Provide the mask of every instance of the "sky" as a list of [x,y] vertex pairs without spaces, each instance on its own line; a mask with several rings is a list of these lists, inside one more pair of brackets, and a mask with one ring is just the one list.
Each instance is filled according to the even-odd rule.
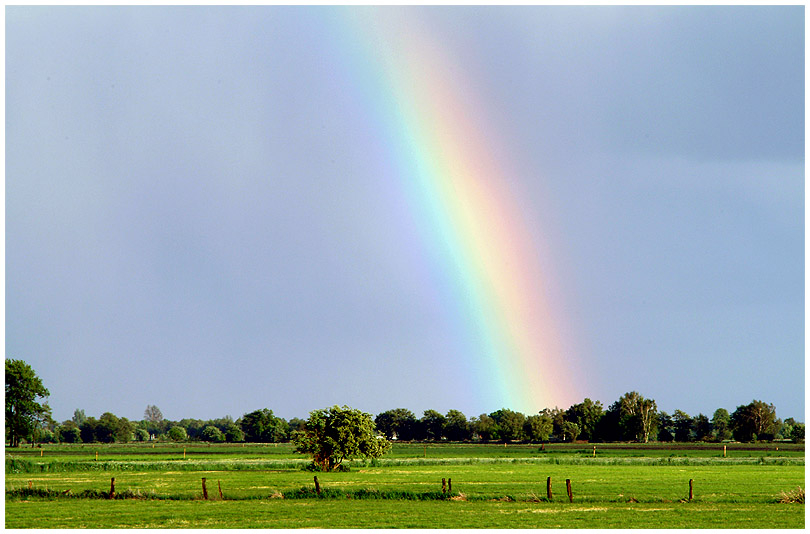
[[804,64],[804,7],[307,7],[6,7],[5,357],[26,360],[44,381],[55,420],[70,419],[75,409],[141,419],[147,405],[157,405],[167,419],[237,417],[264,407],[285,418],[305,418],[310,410],[344,404],[375,414],[391,409],[461,411],[469,417],[507,407],[527,414],[592,398],[607,407],[629,390],[655,400],[659,410],[709,414],[759,400],[775,404],[778,417],[804,420]]

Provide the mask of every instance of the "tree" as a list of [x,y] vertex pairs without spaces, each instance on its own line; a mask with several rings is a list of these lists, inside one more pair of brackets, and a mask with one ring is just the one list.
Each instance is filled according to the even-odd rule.
[[413,413],[409,410],[402,408],[398,408],[378,414],[374,421],[378,430],[388,439],[397,439],[403,441],[408,441],[416,439],[419,431],[418,426],[418,421]]
[[675,440],[679,442],[687,442],[692,441],[692,435],[694,424],[693,418],[686,413],[680,410],[675,410],[672,417],[674,425],[675,435]]
[[549,415],[540,414],[538,415],[531,415],[527,417],[524,426],[524,435],[531,441],[547,441],[552,433],[553,427],[553,423]]
[[618,405],[614,404],[620,414],[619,425],[622,431],[624,439],[634,439],[637,441],[647,443],[652,435],[656,434],[658,421],[656,404],[654,400],[650,399],[646,399],[637,392],[633,391],[625,394],[617,401]]
[[670,442],[674,440],[674,423],[672,418],[667,412],[659,412],[658,419],[658,441],[666,442]]
[[241,427],[244,432],[246,441],[258,443],[276,443],[288,440],[289,427],[286,421],[274,415],[271,409],[264,408],[244,415],[241,420]]
[[59,438],[61,442],[66,443],[77,443],[81,441],[81,436],[79,428],[72,420],[66,420],[60,427],[59,434]]
[[791,439],[795,442],[801,442],[805,440],[805,425],[802,423],[796,423],[793,427],[791,433]]
[[81,441],[85,443],[89,443],[97,441],[96,438],[96,428],[99,422],[93,417],[89,417],[84,420],[80,426],[80,433]]
[[203,430],[201,434],[201,438],[203,441],[220,443],[225,441],[225,435],[216,427],[212,425],[207,425]]
[[706,415],[699,413],[694,419],[694,423],[695,439],[699,441],[706,441],[711,438],[713,429],[711,423]]
[[36,429],[50,414],[50,409],[46,402],[42,404],[37,401],[38,398],[48,398],[49,392],[30,365],[21,360],[5,359],[5,366],[6,383],[5,388],[6,414],[5,422],[7,438],[11,447],[18,447],[21,439],[31,437]]
[[523,429],[525,421],[525,416],[524,414],[504,408],[490,414],[490,416],[495,422],[498,428],[499,439],[505,442],[523,439]]
[[185,429],[181,426],[174,425],[170,428],[168,434],[170,439],[174,441],[183,441],[187,440],[187,433]]
[[470,431],[468,422],[466,417],[461,411],[450,409],[446,415],[445,434],[448,440],[455,441],[462,441],[470,438]]
[[576,424],[580,430],[580,437],[590,441],[594,439],[597,424],[604,414],[604,410],[600,401],[595,402],[586,397],[582,403],[573,405],[565,412],[565,419]]
[[573,442],[579,434],[580,432],[579,426],[575,423],[569,421],[565,421],[562,426],[562,435],[563,441]]
[[106,412],[100,416],[96,429],[96,438],[99,442],[106,443],[111,443],[115,441],[115,434],[118,427],[119,421],[118,417],[109,412]]
[[377,435],[377,431],[371,415],[346,406],[340,407],[334,406],[330,408],[312,411],[303,430],[294,433],[295,450],[312,456],[314,465],[324,471],[332,471],[341,466],[344,460],[356,457],[379,458],[392,447],[386,438]]
[[86,421],[87,417],[83,409],[76,409],[73,416],[72,420],[78,428]]
[[147,430],[143,428],[137,428],[134,432],[134,436],[137,441],[141,442],[148,441],[150,436]]
[[226,441],[230,443],[243,442],[244,440],[244,433],[238,425],[232,422],[226,429],[224,433]]
[[473,417],[470,422],[470,426],[473,432],[480,437],[481,440],[488,441],[498,439],[499,431],[498,425],[493,418],[486,414],[482,414],[477,418]]
[[714,438],[718,441],[729,440],[732,436],[730,421],[730,414],[725,408],[719,408],[714,413],[711,422],[712,425]]
[[421,422],[427,440],[437,441],[441,440],[444,435],[444,428],[446,421],[445,417],[440,413],[435,410],[425,410]]
[[773,404],[767,404],[763,401],[755,400],[747,405],[739,406],[731,416],[731,428],[735,439],[741,441],[770,440],[778,429],[776,422],[775,408]]

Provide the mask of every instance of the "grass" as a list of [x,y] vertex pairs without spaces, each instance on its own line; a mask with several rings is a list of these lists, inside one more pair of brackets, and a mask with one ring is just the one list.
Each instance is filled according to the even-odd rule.
[[652,504],[555,504],[508,502],[340,500],[295,500],[273,499],[260,501],[100,501],[78,500],[60,501],[58,507],[47,501],[18,502],[6,510],[6,528],[367,528],[730,528],[803,528],[803,505],[757,504],[656,503]]
[[[322,490],[320,497],[315,493],[313,473],[301,469],[308,461],[287,446],[186,446],[186,460],[182,460],[183,446],[137,446],[48,447],[42,450],[13,450],[6,454],[6,527],[113,528],[219,527],[262,528],[332,527],[336,528],[393,527],[444,528],[579,527],[708,528],[713,526],[748,528],[804,528],[804,446],[729,449],[726,459],[717,445],[678,449],[598,446],[595,459],[592,445],[539,446],[497,445],[432,445],[396,444],[392,455],[380,460],[353,462],[350,473],[316,473]],[[107,500],[111,476],[116,478],[116,500]],[[569,504],[564,480],[571,479],[574,502]],[[452,479],[452,494],[442,493],[442,479]],[[553,478],[553,500],[546,499],[547,477]],[[202,477],[206,477],[209,501],[202,501]],[[694,499],[688,503],[689,479],[694,485]],[[580,451],[589,447],[590,456]]]

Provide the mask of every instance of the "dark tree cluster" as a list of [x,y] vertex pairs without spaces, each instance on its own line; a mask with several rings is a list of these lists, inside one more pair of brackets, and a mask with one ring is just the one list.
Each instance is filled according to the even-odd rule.
[[[775,406],[758,400],[737,407],[731,414],[724,408],[716,409],[711,418],[703,414],[693,416],[676,409],[671,415],[657,409],[656,402],[634,391],[626,393],[605,409],[601,403],[587,398],[565,410],[559,408],[547,409],[528,415],[505,408],[469,418],[459,410],[450,410],[445,414],[428,409],[418,418],[410,410],[399,408],[380,413],[373,420],[377,433],[390,440],[409,441],[426,441],[571,442],[576,440],[594,442],[631,441],[641,442],[658,441],[664,442],[721,441],[733,439],[737,441],[804,440],[804,424],[789,417],[783,421],[777,418]],[[104,443],[138,441],[178,441],[278,443],[290,441],[308,429],[309,422],[295,417],[288,421],[273,414],[272,410],[264,408],[245,414],[235,421],[229,416],[213,420],[185,419],[174,421],[165,419],[157,406],[147,405],[142,421],[134,421],[106,412],[98,418],[85,416],[84,410],[76,409],[73,418],[59,423],[53,420],[49,405],[36,399],[46,399],[49,393],[32,369],[24,361],[6,359],[6,441],[11,446],[19,446],[21,442]]]

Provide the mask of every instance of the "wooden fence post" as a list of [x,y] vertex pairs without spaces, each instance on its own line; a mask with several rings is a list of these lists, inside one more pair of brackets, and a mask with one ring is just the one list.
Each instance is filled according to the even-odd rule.
[[204,500],[208,500],[208,495],[206,485],[206,478],[204,477],[202,477],[202,484],[203,494]]
[[693,479],[690,479],[689,482],[689,496],[688,498],[690,502],[693,498]]
[[221,500],[225,500],[224,499],[221,487],[221,481],[218,481],[218,486],[220,498]]
[[569,499],[569,502],[573,503],[573,497],[572,492],[571,483],[570,479],[566,479],[566,486]]
[[723,455],[724,459],[726,457],[726,453],[727,447],[725,444],[723,447]]
[[317,476],[314,476],[314,482],[317,495],[321,496],[321,490]]
[[593,449],[593,457],[596,457],[596,447],[594,444]]
[[448,493],[452,493],[452,479],[450,478],[448,478]]
[[547,497],[550,502],[553,499],[552,490],[552,478],[549,476],[547,479]]
[[32,480],[28,480],[28,486],[29,490],[32,489],[33,485],[33,481]]
[[442,478],[442,493],[446,493],[447,492],[447,488],[446,479],[444,478]]
[[115,479],[113,476],[111,479],[111,483],[110,492],[108,498],[110,499],[114,499],[115,495]]

